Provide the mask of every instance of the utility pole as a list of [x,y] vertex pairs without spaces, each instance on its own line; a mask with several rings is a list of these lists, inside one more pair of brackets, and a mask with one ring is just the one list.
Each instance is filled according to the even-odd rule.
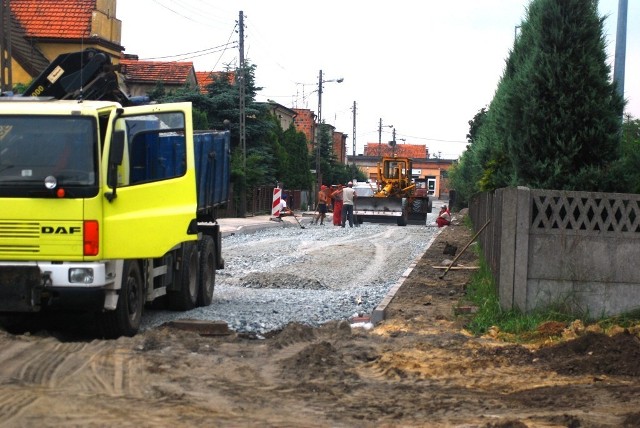
[[318,126],[314,137],[316,141],[316,164],[317,184],[319,189],[322,184],[322,177],[320,161],[321,149],[321,136],[323,131],[322,116],[322,102],[323,84],[329,82],[335,82],[340,83],[345,80],[342,78],[326,80],[323,80],[323,74],[322,70],[319,71],[318,90],[318,117],[317,115]]
[[322,123],[322,112],[321,108],[322,104],[322,95],[323,87],[322,70],[319,70],[318,92],[318,124]]
[[[382,139],[382,120],[380,117],[379,121],[379,125],[378,129],[379,137],[378,156],[378,157],[382,157],[382,147],[381,143]],[[392,125],[384,125],[387,127],[391,128],[394,126]]]
[[390,141],[390,144],[392,148],[392,156],[395,157],[396,143],[396,131],[395,126],[392,131],[392,141]]
[[0,92],[5,91],[11,91],[13,87],[12,80],[12,59],[11,36],[11,31],[12,27],[11,23],[10,0],[7,0],[0,2],[0,86]]
[[624,98],[625,63],[626,61],[626,46],[627,24],[627,18],[628,0],[619,0],[616,40],[614,67],[614,76],[613,81],[620,96]]
[[316,164],[317,186],[317,190],[320,190],[322,183],[321,163],[320,162],[321,151],[320,147],[322,132],[322,97],[323,85],[322,70],[319,70],[318,93],[318,126],[315,137],[316,141]]
[[241,182],[239,210],[238,213],[239,217],[245,217],[247,210],[247,187],[246,148],[246,107],[245,103],[246,93],[246,78],[244,52],[244,20],[243,11],[240,11],[238,24],[239,26],[239,71],[238,75],[239,95],[239,138],[242,155],[242,168],[243,172]]
[[353,104],[353,121],[352,142],[352,154],[355,158],[356,154],[356,101],[354,101]]

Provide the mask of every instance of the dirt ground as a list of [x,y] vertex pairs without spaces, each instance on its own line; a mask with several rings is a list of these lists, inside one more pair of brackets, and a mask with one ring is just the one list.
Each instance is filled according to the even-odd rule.
[[[204,336],[167,326],[116,341],[64,339],[46,332],[16,336],[0,330],[0,426],[174,426],[347,427],[361,426],[398,427],[640,427],[640,343],[637,333],[621,330],[614,335],[576,324],[568,326],[551,323],[540,327],[538,340],[534,344],[518,345],[504,341],[496,330],[485,337],[473,337],[463,329],[466,318],[453,313],[474,270],[452,269],[441,280],[443,260],[453,258],[442,253],[448,243],[460,250],[471,240],[471,232],[461,224],[445,228],[408,277],[389,306],[386,319],[373,329],[354,328],[346,321],[331,323],[316,329],[295,323],[261,341],[236,335]],[[458,266],[477,266],[474,251],[466,250],[458,260]]]

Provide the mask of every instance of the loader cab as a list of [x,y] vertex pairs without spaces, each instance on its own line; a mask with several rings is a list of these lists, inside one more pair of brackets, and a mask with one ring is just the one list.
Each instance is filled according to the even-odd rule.
[[407,178],[411,167],[409,159],[403,159],[391,158],[389,159],[384,159],[382,165],[382,175],[383,179],[388,180],[402,180]]

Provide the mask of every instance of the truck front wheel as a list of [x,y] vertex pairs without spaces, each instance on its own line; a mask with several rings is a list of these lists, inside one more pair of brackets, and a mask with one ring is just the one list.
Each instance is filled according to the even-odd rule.
[[123,266],[123,278],[117,304],[116,309],[112,311],[105,311],[99,315],[99,324],[104,337],[112,339],[122,336],[133,336],[138,332],[141,322],[145,299],[144,286],[139,264],[133,260],[125,260]]

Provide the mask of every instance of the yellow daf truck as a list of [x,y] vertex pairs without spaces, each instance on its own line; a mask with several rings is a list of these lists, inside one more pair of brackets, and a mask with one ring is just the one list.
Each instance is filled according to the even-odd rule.
[[[161,299],[171,309],[184,310],[212,303],[216,269],[223,268],[220,228],[216,221],[217,210],[228,201],[230,139],[228,131],[193,132],[191,103],[124,106],[122,102],[84,99],[78,95],[79,85],[67,80],[64,93],[73,95],[62,101],[58,95],[48,99],[32,96],[0,97],[0,312],[6,314],[56,310],[93,311],[104,337],[133,336],[139,329],[145,304]],[[78,64],[57,70],[57,81],[95,61],[96,51],[82,52],[74,59]],[[40,95],[50,92],[44,87]]]

